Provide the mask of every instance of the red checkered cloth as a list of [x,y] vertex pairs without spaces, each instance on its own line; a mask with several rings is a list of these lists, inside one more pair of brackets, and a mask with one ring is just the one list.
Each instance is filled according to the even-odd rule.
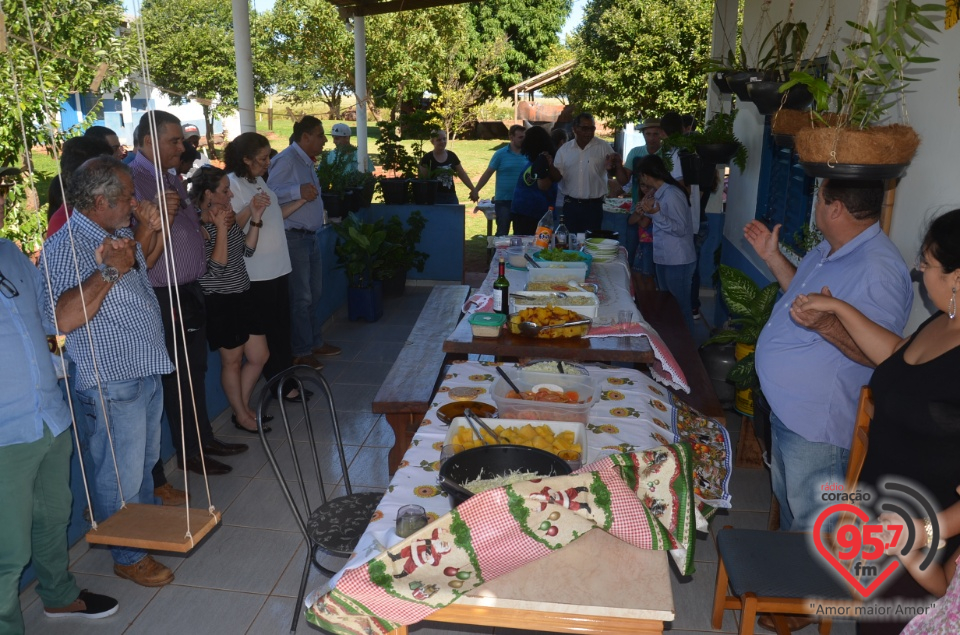
[[606,326],[592,326],[585,338],[604,337],[646,337],[650,344],[656,358],[655,362],[649,365],[650,371],[654,378],[665,385],[690,394],[689,385],[682,370],[665,343],[651,326],[637,322],[626,324],[621,324]]
[[343,635],[386,634],[400,625],[414,624],[485,583],[566,546],[588,531],[599,528],[638,548],[668,550],[684,576],[692,572],[696,526],[696,511],[693,493],[692,450],[683,443],[609,456],[570,475],[526,481],[477,494],[450,512],[365,564],[345,572],[333,590],[312,602],[305,618],[325,630]]

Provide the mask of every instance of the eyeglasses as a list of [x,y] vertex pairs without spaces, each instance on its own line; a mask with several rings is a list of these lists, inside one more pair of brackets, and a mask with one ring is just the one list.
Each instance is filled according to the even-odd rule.
[[926,271],[930,266],[923,254],[917,256],[915,263],[915,268],[922,273]]
[[0,291],[6,298],[11,299],[19,296],[19,292],[11,280],[3,275],[2,271],[0,271]]

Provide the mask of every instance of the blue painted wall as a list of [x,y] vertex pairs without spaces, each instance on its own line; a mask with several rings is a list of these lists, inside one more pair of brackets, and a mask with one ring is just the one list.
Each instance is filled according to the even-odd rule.
[[413,211],[420,210],[427,220],[418,249],[430,254],[422,273],[414,271],[408,272],[408,279],[436,280],[461,282],[463,276],[465,207],[461,205],[435,205],[431,206],[411,205],[373,205],[361,215],[367,220],[371,221],[396,215],[405,222]]

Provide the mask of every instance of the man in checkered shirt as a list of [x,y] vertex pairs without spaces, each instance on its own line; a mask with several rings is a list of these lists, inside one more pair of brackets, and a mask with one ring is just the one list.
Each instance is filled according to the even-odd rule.
[[[75,172],[68,195],[76,210],[64,228],[47,241],[40,260],[44,297],[53,298],[46,306],[47,315],[66,337],[66,349],[77,366],[76,389],[83,418],[78,424],[86,426],[92,464],[92,488],[95,519],[103,520],[119,510],[123,502],[155,504],[151,472],[160,452],[160,424],[163,406],[160,376],[173,370],[164,342],[159,304],[149,280],[142,245],[151,245],[160,229],[160,213],[153,204],[136,201],[129,169],[114,157],[102,156],[87,161]],[[115,574],[145,586],[163,586],[173,580],[173,573],[141,549],[112,548]],[[132,213],[137,217],[136,235],[130,228]]]

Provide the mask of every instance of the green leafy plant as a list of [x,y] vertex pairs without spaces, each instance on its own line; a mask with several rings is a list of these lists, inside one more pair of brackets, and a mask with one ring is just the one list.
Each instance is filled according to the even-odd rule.
[[[338,194],[342,194],[350,185],[350,173],[355,172],[346,153],[337,153],[335,149],[323,151],[316,165],[316,171],[322,192]],[[328,158],[332,155],[333,159]]]
[[[704,345],[730,343],[749,345],[755,345],[762,329],[770,317],[779,292],[779,285],[775,282],[762,288],[743,272],[727,265],[720,265],[719,272],[722,299],[732,317],[724,328],[715,333]],[[736,362],[726,378],[740,390],[759,387],[759,382],[754,363],[754,355],[752,352]]]
[[26,186],[22,183],[18,182],[9,185],[10,189],[7,197],[5,211],[0,229],[0,237],[7,238],[16,244],[27,256],[33,256],[39,252],[42,247],[47,224],[45,213],[28,209],[26,202]]
[[918,79],[904,75],[910,64],[930,64],[940,60],[918,54],[930,39],[918,27],[935,32],[940,32],[930,18],[943,12],[943,4],[917,4],[911,0],[891,0],[883,13],[882,19],[861,24],[851,21],[846,23],[858,33],[852,42],[839,51],[833,51],[830,57],[833,68],[832,80],[828,82],[804,71],[793,71],[781,92],[799,84],[805,85],[813,95],[818,113],[834,112],[840,115],[840,120],[853,127],[862,129],[878,122],[897,101],[895,96],[902,93],[907,85]]
[[427,220],[420,211],[416,210],[411,213],[407,220],[406,228],[399,216],[392,216],[385,223],[387,238],[383,244],[382,249],[383,263],[374,273],[374,277],[381,280],[389,278],[412,269],[423,272],[429,254],[418,250],[417,246],[420,242]]
[[396,124],[384,121],[378,123],[380,134],[377,144],[378,150],[378,161],[385,171],[392,172],[396,177],[413,179],[418,177],[419,163],[419,156],[422,152],[422,142],[416,142],[410,152],[403,144]]
[[738,147],[732,161],[742,172],[745,170],[748,157],[746,146],[734,135],[733,126],[738,112],[735,108],[731,113],[720,112],[713,116],[702,131],[695,131],[687,135],[675,134],[664,141],[664,145],[667,149],[678,148],[695,153],[697,144],[736,143]]
[[383,247],[387,237],[387,231],[383,218],[369,224],[354,213],[350,213],[341,223],[332,225],[338,237],[335,249],[339,267],[345,270],[350,286],[356,288],[369,288],[373,282],[375,273],[382,269],[384,261],[384,251]]

